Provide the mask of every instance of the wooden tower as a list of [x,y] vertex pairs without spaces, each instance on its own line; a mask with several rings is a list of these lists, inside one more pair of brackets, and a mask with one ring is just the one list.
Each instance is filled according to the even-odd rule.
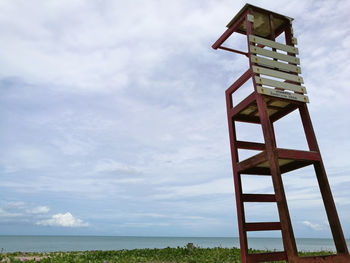
[[[242,263],[274,261],[301,262],[350,262],[350,258],[321,156],[307,106],[309,102],[303,82],[298,56],[297,40],[293,37],[292,18],[251,5],[247,3],[238,13],[227,26],[228,28],[213,45],[213,49],[220,49],[245,55],[249,61],[249,69],[226,90],[226,100],[234,181]],[[336,254],[327,256],[299,257],[285,195],[281,174],[304,167],[313,164],[337,252]],[[305,151],[277,148],[273,123],[295,110],[299,111],[309,149]],[[284,251],[255,254],[248,254],[247,231],[268,231],[271,230],[281,230]],[[279,222],[245,222],[244,202],[275,202],[278,208]],[[274,190],[274,194],[250,194],[242,191],[241,177],[244,173],[253,176],[271,176]],[[262,126],[264,143],[260,143],[236,140],[235,122],[243,122],[254,123]],[[234,32],[246,35],[248,48],[247,52],[236,50],[222,45]],[[254,89],[250,95],[238,103],[233,103],[232,94],[250,79],[252,79]],[[238,149],[255,150],[261,151],[260,153],[244,160],[238,160]],[[275,42],[276,37],[283,33],[285,34],[285,44]]]

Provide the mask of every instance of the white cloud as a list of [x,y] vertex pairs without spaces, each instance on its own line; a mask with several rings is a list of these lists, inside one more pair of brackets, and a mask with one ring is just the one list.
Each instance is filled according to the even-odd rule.
[[29,204],[25,202],[17,201],[5,202],[7,201],[3,201],[1,202],[0,203],[0,221],[10,221],[15,224],[21,222],[23,222],[32,223],[41,218],[50,211],[50,208],[46,206],[33,206],[33,204]]
[[302,224],[316,231],[321,231],[325,229],[325,227],[323,225],[312,223],[309,221],[303,221]]
[[37,222],[37,225],[50,226],[70,227],[85,227],[89,225],[88,223],[84,222],[80,219],[73,217],[74,216],[70,213],[68,212],[64,214],[57,214],[53,215],[50,219],[42,220]]
[[[78,204],[84,207],[87,201],[101,211],[100,220],[114,214],[103,210],[118,203],[118,209],[134,214],[143,213],[154,220],[178,210],[178,216],[191,221],[186,215],[219,215],[224,211],[229,211],[222,219],[231,224],[234,213],[233,187],[224,96],[224,90],[243,70],[248,61],[245,57],[210,49],[210,45],[224,32],[226,24],[243,5],[244,1],[214,1],[192,2],[181,0],[172,2],[151,0],[137,3],[130,1],[40,1],[35,5],[23,0],[0,1],[0,46],[0,87],[3,91],[0,105],[2,133],[0,139],[0,172],[5,172],[0,189],[14,200],[25,200],[36,197],[32,204],[40,204],[40,200],[57,200],[51,210],[60,211],[64,207],[74,215]],[[344,49],[349,42],[348,1],[340,1],[331,9],[332,1],[251,1],[255,4],[294,17],[294,30],[298,38],[304,80],[311,99],[309,106],[327,170],[331,162],[333,167],[341,168],[335,177],[329,176],[336,202],[343,206],[345,217],[349,217],[349,196],[348,157],[350,120],[348,115],[339,113],[349,112],[348,66],[344,64],[350,57]],[[284,178],[289,204],[298,210],[322,205],[320,197],[308,191],[315,183],[303,174],[309,173],[302,170],[299,178],[287,174]],[[69,225],[67,214],[52,215],[45,206],[23,204],[23,208],[3,207],[0,213],[4,216],[16,215],[42,225]],[[242,181],[245,193],[268,193],[273,191],[271,180],[264,182],[252,176]],[[282,123],[282,140],[296,146],[295,121],[301,118],[297,115],[291,124]],[[256,137],[252,128],[242,128],[237,135],[245,138]],[[228,44],[237,49],[246,48],[246,42],[238,43],[243,35]],[[88,224],[71,215],[70,225]],[[137,223],[125,216],[119,221]],[[69,208],[64,201],[68,194],[71,199]],[[345,221],[345,230],[350,228]]]
[[75,138],[71,135],[68,135],[60,139],[54,139],[52,143],[60,149],[64,154],[69,155],[77,156],[78,155],[87,155],[92,151],[93,147],[93,142],[90,141],[85,138],[85,140],[83,140]]
[[119,227],[150,227],[160,227],[167,226],[171,225],[169,223],[165,223],[161,222],[160,223],[150,222],[129,222],[121,225]]
[[158,199],[165,199],[179,197],[191,197],[209,195],[226,194],[233,195],[233,182],[232,178],[223,178],[200,184],[192,185],[194,184],[187,185],[184,178],[182,181],[185,184],[181,186],[175,186],[171,187],[161,188],[158,190],[162,190],[163,193],[154,195],[153,198]]
[[[6,172],[15,172],[22,169],[35,169],[35,170],[44,168],[50,166],[54,161],[50,155],[45,147],[37,147],[33,145],[14,145],[6,153],[6,158],[1,158],[0,164],[4,166]],[[3,156],[0,151],[0,156]]]
[[34,214],[45,214],[49,212],[50,210],[50,208],[46,206],[38,206],[36,207],[35,207],[26,211],[29,213]]
[[137,169],[133,167],[120,163],[120,162],[109,159],[106,159],[98,161],[95,167],[95,172],[112,172],[129,174],[130,173],[136,173],[137,171]]
[[14,219],[12,218],[17,218],[22,216],[23,215],[19,213],[15,213],[9,212],[1,208],[0,209],[0,220],[8,219],[10,218]]

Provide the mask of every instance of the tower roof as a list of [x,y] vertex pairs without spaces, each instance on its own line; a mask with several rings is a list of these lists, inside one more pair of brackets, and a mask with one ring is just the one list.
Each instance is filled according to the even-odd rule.
[[[293,18],[280,14],[250,4],[246,4],[235,16],[227,25],[228,28],[232,26],[241,16],[243,14],[249,9],[251,9],[254,16],[254,34],[258,36],[264,37],[268,37],[270,33],[269,17],[268,19],[269,14],[273,14],[273,21],[276,32],[278,32],[281,27],[286,23],[290,23],[293,19]],[[246,25],[244,21],[239,27],[237,31],[242,33],[246,33]]]

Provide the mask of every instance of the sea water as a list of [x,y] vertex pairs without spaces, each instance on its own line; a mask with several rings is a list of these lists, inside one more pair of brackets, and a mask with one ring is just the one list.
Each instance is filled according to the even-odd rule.
[[[0,236],[0,249],[4,252],[16,252],[14,251],[28,252],[72,251],[103,250],[111,250],[153,248],[178,247],[184,247],[187,243],[192,243],[196,246],[204,248],[222,247],[226,248],[239,247],[239,239],[226,237],[127,237],[105,236]],[[335,251],[334,243],[332,239],[296,238],[297,246],[299,251],[318,251],[320,250]],[[248,243],[249,247],[254,249],[273,250],[279,251],[283,249],[281,238],[249,238]],[[349,246],[350,241],[347,240]]]

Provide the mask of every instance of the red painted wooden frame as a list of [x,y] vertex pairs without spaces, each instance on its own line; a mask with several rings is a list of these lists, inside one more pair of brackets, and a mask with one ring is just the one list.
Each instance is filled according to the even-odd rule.
[[[262,12],[269,15],[270,40],[274,40],[280,34],[284,32],[286,44],[293,46],[292,40],[291,21],[287,19],[282,26],[275,30],[274,25],[274,15],[283,16],[251,5],[246,5],[240,15],[235,21],[211,47],[215,49],[220,49],[244,55],[249,58],[249,68],[225,91],[233,174],[235,192],[238,224],[242,262],[262,262],[276,260],[284,260],[288,262],[350,262],[350,258],[330,188],[307,106],[305,103],[276,98],[274,100],[288,101],[290,105],[270,116],[267,111],[268,106],[266,101],[268,97],[258,93],[252,66],[250,49],[246,52],[221,46],[234,32],[246,34],[248,47],[250,46],[249,35],[254,33],[253,23],[248,20],[248,14],[255,12]],[[317,178],[328,219],[337,251],[336,255],[307,257],[299,257],[289,213],[283,185],[281,174],[307,165],[313,165]],[[277,148],[273,123],[296,109],[299,111],[308,145],[310,151],[302,151]],[[276,252],[253,254],[248,253],[247,231],[266,231],[269,230],[281,230],[282,236],[284,251]],[[280,222],[245,222],[244,202],[276,202],[277,204]],[[243,193],[241,178],[242,174],[268,175],[272,177],[275,194],[255,194]],[[235,125],[235,121],[241,121],[261,124],[265,142],[261,143],[242,141],[237,141]],[[252,77],[254,90],[250,95],[236,105],[233,105],[232,94],[239,88]],[[239,160],[238,149],[258,150],[263,152],[243,161]],[[250,105],[256,105],[259,117],[245,117],[239,114]],[[279,165],[279,159],[286,159],[291,161],[284,165]],[[246,33],[238,29],[243,22],[246,26]],[[267,167],[260,166],[267,162]]]

